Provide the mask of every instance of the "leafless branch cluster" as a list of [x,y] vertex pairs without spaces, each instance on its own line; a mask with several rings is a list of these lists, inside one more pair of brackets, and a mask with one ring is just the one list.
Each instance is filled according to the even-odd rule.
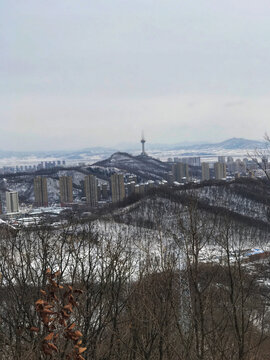
[[[267,288],[258,284],[258,274],[268,269],[255,269],[250,264],[244,261],[241,255],[241,240],[245,235],[245,227],[235,227],[228,219],[217,216],[207,217],[198,209],[194,200],[179,215],[179,229],[178,236],[171,237],[175,246],[167,247],[167,240],[171,235],[156,230],[147,247],[138,234],[134,238],[127,233],[119,233],[115,236],[104,238],[93,231],[92,224],[65,222],[61,228],[40,227],[7,231],[1,235],[0,258],[1,285],[0,290],[0,359],[38,359],[47,358],[63,359],[69,354],[77,359],[100,360],[111,359],[148,360],[265,360],[270,358],[269,347],[269,292]],[[203,261],[201,255],[204,248],[213,242],[219,245],[221,255],[217,262]],[[153,255],[152,244],[158,244]],[[156,224],[162,223],[158,218]]]

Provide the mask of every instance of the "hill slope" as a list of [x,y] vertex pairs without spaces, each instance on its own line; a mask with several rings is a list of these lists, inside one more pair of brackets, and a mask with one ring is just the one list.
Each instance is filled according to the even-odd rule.
[[169,165],[151,157],[139,155],[140,156],[133,156],[127,153],[123,152],[116,152],[109,158],[105,160],[95,163],[94,166],[98,166],[108,168],[114,168],[137,175],[146,180],[151,179],[162,179],[166,178],[167,173],[170,169]]

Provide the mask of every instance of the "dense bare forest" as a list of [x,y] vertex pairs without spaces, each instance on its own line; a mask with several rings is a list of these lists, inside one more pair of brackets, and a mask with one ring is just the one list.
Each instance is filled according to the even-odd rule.
[[[74,324],[82,336],[80,345],[87,349],[79,356],[89,360],[121,359],[198,360],[265,360],[270,358],[269,265],[267,245],[268,241],[268,224],[266,220],[249,223],[243,214],[235,218],[233,211],[202,201],[196,190],[185,189],[185,193],[178,194],[171,190],[162,190],[131,203],[92,218],[68,217],[55,224],[47,220],[33,227],[12,228],[8,226],[1,227],[0,260],[1,283],[0,326],[0,359],[66,359],[73,341],[65,335],[65,329]],[[67,306],[68,302],[64,291],[67,285],[81,293],[64,324],[53,327],[41,317],[36,305],[38,298],[47,300],[48,280],[48,270],[52,273],[59,271],[56,281],[59,285],[56,305]],[[43,340],[52,332],[60,334],[51,341],[58,348],[45,354],[42,348]],[[244,256],[245,250],[253,244],[265,248],[263,254]],[[217,193],[216,187],[204,191]],[[225,194],[229,205],[231,195]],[[261,202],[267,207],[266,198]]]

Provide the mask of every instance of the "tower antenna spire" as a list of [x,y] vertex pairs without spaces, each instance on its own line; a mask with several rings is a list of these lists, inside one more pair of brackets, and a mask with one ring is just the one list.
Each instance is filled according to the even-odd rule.
[[141,139],[142,149],[141,155],[146,156],[147,156],[146,152],[145,151],[145,143],[146,141],[144,136],[144,132],[142,130],[142,135]]

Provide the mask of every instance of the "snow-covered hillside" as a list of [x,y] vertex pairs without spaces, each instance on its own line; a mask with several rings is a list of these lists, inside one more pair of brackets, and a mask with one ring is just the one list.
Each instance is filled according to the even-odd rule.
[[151,179],[161,179],[166,178],[167,172],[171,170],[170,166],[166,163],[160,161],[151,157],[139,155],[140,156],[133,156],[127,153],[118,152],[113,154],[110,158],[99,162],[94,165],[106,168],[115,168],[137,175],[146,180]]
[[[72,176],[74,199],[78,196],[83,189],[85,176],[90,173],[84,169],[59,169],[43,174],[47,177],[48,191],[48,197],[49,203],[59,202],[60,197],[59,186],[59,177],[64,176]],[[6,201],[4,195],[5,191],[17,191],[19,195],[20,202],[27,203],[34,203],[34,179],[38,174],[19,174],[11,174],[5,177],[3,175],[0,179],[0,193],[2,193],[2,200]],[[97,178],[99,183],[109,183],[105,180],[103,178],[99,178],[97,173]]]
[[[213,234],[208,237],[208,242],[214,244],[217,240],[217,234],[220,234],[222,227],[228,226],[234,235],[235,241],[239,241],[243,243],[246,249],[253,247],[265,247],[269,240],[268,229],[270,225],[268,215],[269,211],[266,188],[269,190],[269,185],[260,182],[255,186],[256,182],[252,181],[246,183],[234,182],[230,184],[210,185],[203,186],[193,189],[186,189],[180,190],[176,188],[172,190],[160,189],[132,204],[115,210],[112,214],[104,215],[110,217],[112,221],[138,227],[138,229],[143,229],[147,228],[160,231],[170,237],[178,237],[185,227],[187,232],[192,222],[206,231],[211,230]],[[260,191],[264,191],[265,197],[260,197]]]

